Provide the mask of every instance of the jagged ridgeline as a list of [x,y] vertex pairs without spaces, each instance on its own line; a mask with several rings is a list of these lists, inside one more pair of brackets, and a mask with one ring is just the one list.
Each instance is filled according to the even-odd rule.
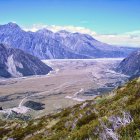
[[0,121],[0,139],[5,139],[12,138],[18,140],[25,140],[23,139],[30,140],[139,140],[140,138],[140,79],[136,79],[131,81],[127,84],[110,93],[107,95],[97,97],[93,100],[87,101],[81,104],[79,104],[73,107],[62,110],[60,113],[55,114],[46,116],[32,120],[27,121],[17,120],[12,120]]
[[21,29],[17,24],[13,23],[9,23],[4,25],[0,25],[0,42],[8,45],[14,48],[17,48],[22,50],[32,55],[37,57],[42,60],[43,59],[77,59],[98,58],[102,58],[107,57],[105,58],[125,57],[133,51],[138,49],[136,48],[125,47],[111,45],[104,43],[101,42],[95,39],[91,36],[87,34],[75,33],[68,32],[64,30],[55,33],[51,31],[46,29],[42,29],[36,32],[27,32]]

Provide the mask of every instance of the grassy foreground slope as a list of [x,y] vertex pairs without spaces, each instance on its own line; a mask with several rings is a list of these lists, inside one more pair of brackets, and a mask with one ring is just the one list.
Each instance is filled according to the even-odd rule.
[[59,113],[42,117],[34,120],[26,121],[14,120],[4,121],[0,120],[0,139],[5,140],[12,138],[16,140],[24,140],[22,139],[29,140],[139,140],[140,138],[140,79],[136,79],[132,81],[121,87],[107,95],[97,97],[93,100],[87,101],[81,104],[79,104],[71,108],[67,108]]

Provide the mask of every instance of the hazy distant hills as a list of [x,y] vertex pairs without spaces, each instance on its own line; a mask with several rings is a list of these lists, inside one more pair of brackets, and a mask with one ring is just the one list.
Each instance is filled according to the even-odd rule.
[[0,77],[7,77],[5,78],[14,77],[26,76],[33,75],[41,75],[46,74],[52,70],[51,68],[42,62],[37,58],[31,55],[26,53],[21,50],[13,48],[10,48],[2,44],[0,44]]
[[128,75],[132,77],[135,77],[140,76],[140,50],[139,50],[137,51],[136,51],[132,53],[121,62],[117,68],[117,72],[118,71],[124,74]]
[[78,33],[72,33],[65,31],[61,31],[54,33],[46,29],[43,29],[36,32],[27,32],[21,29],[17,24],[13,23],[9,23],[4,25],[0,25],[0,42],[8,45],[14,48],[18,48],[23,50],[41,59],[65,59],[63,58],[72,59],[90,58],[111,57],[125,57],[131,52],[137,49],[135,48],[118,47],[111,45],[110,45],[100,42],[96,40],[92,37],[90,35]]

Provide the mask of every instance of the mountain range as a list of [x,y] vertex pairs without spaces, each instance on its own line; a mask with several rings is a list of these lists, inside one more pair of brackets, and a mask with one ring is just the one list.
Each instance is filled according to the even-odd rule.
[[86,34],[76,33],[66,32],[68,31],[63,30],[55,33],[49,30],[45,29],[38,30],[37,32],[33,32],[29,31],[27,32],[21,29],[17,24],[13,23],[9,23],[4,25],[0,25],[0,42],[8,45],[14,48],[22,49],[22,50],[31,54],[39,58],[40,59],[75,59],[90,58],[111,57],[125,57],[130,53],[135,50],[136,50],[136,48],[122,47],[115,46],[106,44],[99,41],[95,39],[91,36]]
[[[137,78],[115,89],[111,92],[104,95],[97,95],[94,99],[85,101],[77,105],[60,110],[56,113],[32,119],[30,114],[18,113],[14,111],[8,114],[9,119],[6,119],[5,113],[0,120],[0,139],[17,140],[55,140],[125,140],[139,140],[140,138],[140,92],[140,78]],[[36,32],[27,32],[23,30],[16,24],[12,23],[8,23],[8,24],[0,26],[0,77],[7,77],[5,78],[14,77],[45,74],[49,73],[52,69],[41,61],[40,59],[48,59],[81,58],[110,57],[123,57],[127,56],[118,66],[116,70],[131,77],[135,77],[140,76],[140,51],[134,51],[136,48],[119,47],[106,44],[98,41],[89,35],[77,33],[72,33],[65,31],[61,31],[54,33],[46,29],[43,29]],[[29,110],[33,109],[40,110],[36,105],[45,105],[32,101],[27,101],[23,107],[29,107]],[[4,111],[1,106],[0,110]]]
[[17,77],[33,75],[41,75],[49,73],[52,69],[53,68],[51,68],[45,64],[40,60],[38,58],[26,53],[23,51],[15,48],[11,48],[3,44],[0,44],[0,77],[4,77],[6,78],[13,77]]

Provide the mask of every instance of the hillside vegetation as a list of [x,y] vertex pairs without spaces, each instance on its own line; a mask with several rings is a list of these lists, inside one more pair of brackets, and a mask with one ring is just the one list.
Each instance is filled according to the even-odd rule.
[[113,91],[107,95],[103,96],[98,96],[93,100],[87,101],[83,103],[70,108],[67,108],[56,114],[54,114],[28,121],[16,120],[6,120],[0,121],[0,139],[5,140],[8,138],[12,138],[16,140],[139,140],[140,138],[140,79],[135,79],[126,84],[122,87],[119,87],[117,90]]

